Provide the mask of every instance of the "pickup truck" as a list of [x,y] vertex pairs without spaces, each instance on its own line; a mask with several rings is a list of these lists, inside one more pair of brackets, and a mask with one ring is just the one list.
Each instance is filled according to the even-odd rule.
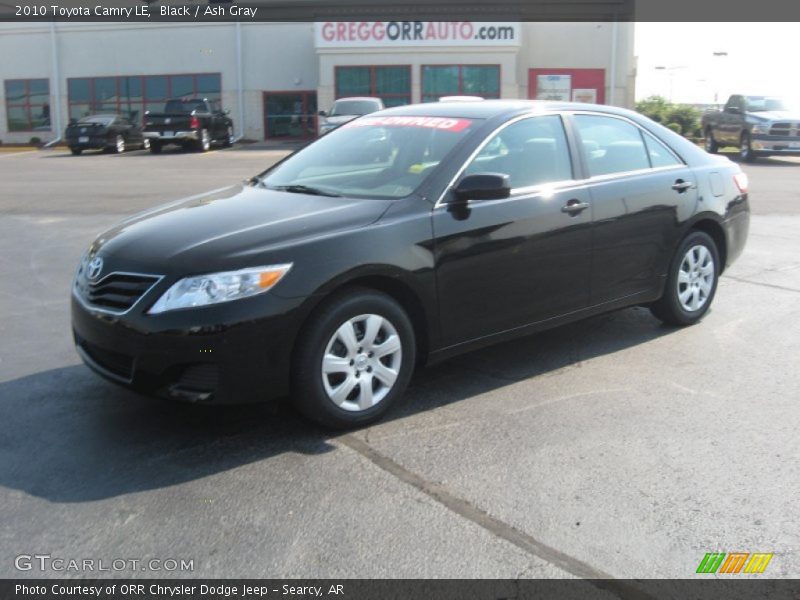
[[759,156],[782,155],[800,155],[800,111],[790,111],[782,100],[774,97],[763,96],[731,95],[724,107],[721,111],[709,111],[702,116],[701,122],[704,134],[706,151],[716,153],[721,146],[739,146],[741,159],[751,163]]
[[223,111],[217,101],[211,101],[205,98],[169,99],[165,104],[163,112],[155,113],[149,111],[145,112],[143,134],[149,140],[151,153],[157,154],[161,152],[163,146],[169,144],[181,145],[185,150],[194,149],[201,152],[207,152],[214,143],[227,147],[231,146],[234,140],[233,123],[228,115],[229,111]]

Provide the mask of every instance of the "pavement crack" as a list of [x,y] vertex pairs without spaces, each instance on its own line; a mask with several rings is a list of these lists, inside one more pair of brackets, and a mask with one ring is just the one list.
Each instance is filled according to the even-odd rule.
[[726,278],[739,282],[760,286],[791,292],[800,293],[800,289],[784,286],[762,282],[754,281],[734,276],[729,275],[725,275]]
[[455,495],[439,484],[427,480],[384,455],[361,439],[353,434],[345,434],[337,439],[350,449],[361,455],[382,470],[416,489],[454,513],[489,532],[489,533],[514,545],[528,554],[545,561],[575,576],[588,580],[587,583],[610,592],[626,600],[637,600],[652,599],[653,597],[629,583],[614,579],[613,576],[557,549],[553,548],[511,525],[492,516],[485,511],[466,500]]

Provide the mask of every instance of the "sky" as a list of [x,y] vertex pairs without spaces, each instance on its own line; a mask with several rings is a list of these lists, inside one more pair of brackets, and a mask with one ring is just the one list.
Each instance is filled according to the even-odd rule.
[[[636,23],[635,28],[635,53],[637,61],[636,100],[657,94],[681,103],[713,103],[716,94],[719,103],[724,103],[731,93],[781,96],[795,106],[800,106],[800,76],[798,72],[797,40],[800,36],[797,23]],[[714,56],[714,52],[725,52],[728,56]]]

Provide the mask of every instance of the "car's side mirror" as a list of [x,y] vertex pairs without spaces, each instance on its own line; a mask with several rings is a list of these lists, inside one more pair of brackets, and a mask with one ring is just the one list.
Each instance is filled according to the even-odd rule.
[[322,110],[321,109],[318,113],[318,115],[322,117],[326,117],[327,115],[326,111]]
[[231,112],[231,110],[229,109],[225,109],[222,111],[224,115],[229,115]]
[[470,200],[496,200],[508,198],[510,195],[511,189],[508,175],[500,173],[477,173],[463,176],[453,189],[453,198],[455,202],[466,202]]

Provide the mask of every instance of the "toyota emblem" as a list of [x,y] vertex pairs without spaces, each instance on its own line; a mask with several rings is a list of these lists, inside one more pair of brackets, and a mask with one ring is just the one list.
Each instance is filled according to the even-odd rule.
[[103,259],[100,257],[94,257],[89,263],[87,267],[87,278],[92,281],[96,280],[99,276],[102,270],[103,266]]

